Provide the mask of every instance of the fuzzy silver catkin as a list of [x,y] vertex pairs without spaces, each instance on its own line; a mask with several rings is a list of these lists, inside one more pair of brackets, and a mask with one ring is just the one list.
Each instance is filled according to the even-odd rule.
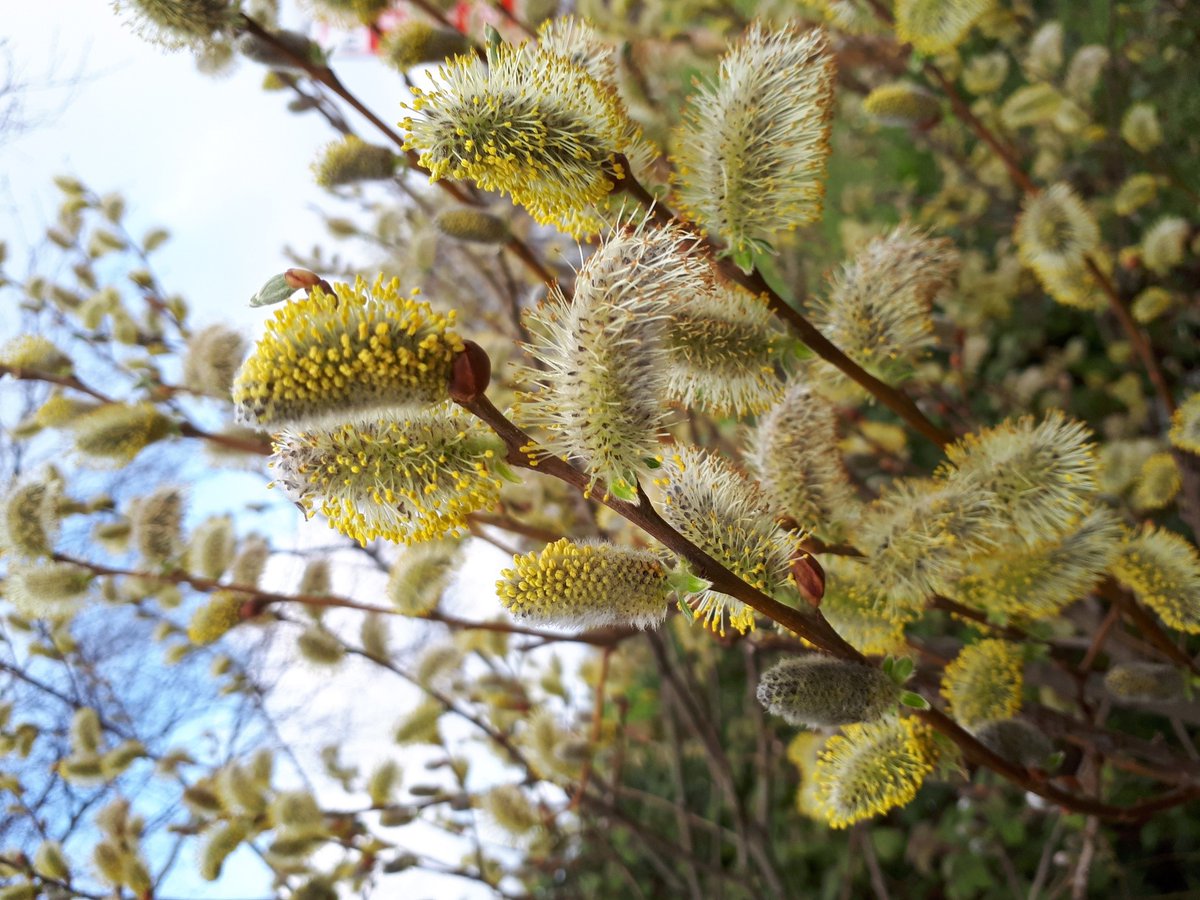
[[663,341],[673,303],[685,294],[709,288],[710,264],[696,252],[696,237],[680,227],[642,226],[612,233],[581,268],[571,302],[556,292],[527,319],[534,338],[528,350],[541,364],[522,373],[535,389],[523,394],[514,413],[520,423],[537,429],[550,453],[581,462],[591,478],[604,480],[609,488],[633,499],[636,477],[650,473],[648,461],[658,454],[658,438],[665,430],[670,416],[663,403],[668,383],[669,358]]
[[831,404],[813,391],[807,383],[797,380],[791,383],[781,399],[760,418],[749,447],[748,458],[774,514],[811,525],[816,534],[828,539],[839,539],[861,513],[861,505],[851,485],[839,450],[835,409]]
[[791,28],[769,31],[757,23],[723,59],[716,85],[704,87],[691,97],[675,142],[680,204],[691,219],[727,244],[735,255],[771,251],[778,234],[815,220],[821,215],[829,140],[835,66],[825,31]]
[[817,728],[877,720],[898,704],[899,687],[878,668],[815,654],[805,656],[781,660],[761,675],[755,695],[769,713],[782,717],[790,724]]

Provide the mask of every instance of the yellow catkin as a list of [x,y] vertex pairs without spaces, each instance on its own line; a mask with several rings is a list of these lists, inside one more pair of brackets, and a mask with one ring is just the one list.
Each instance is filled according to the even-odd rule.
[[1136,592],[1140,600],[1157,613],[1170,627],[1189,633],[1200,633],[1200,556],[1194,546],[1178,534],[1152,525],[1128,536],[1112,566],[1113,573]]
[[370,286],[360,279],[354,285],[336,284],[330,294],[317,287],[305,298],[279,306],[264,335],[240,371],[232,391],[241,422],[269,428],[298,427],[351,420],[427,407],[447,398],[452,357],[463,348],[462,339],[451,330],[455,314],[436,314],[428,304],[400,294],[398,281],[383,282],[382,277]]
[[880,722],[845,726],[842,734],[829,738],[813,769],[812,811],[832,827],[843,828],[911,802],[925,777],[932,770],[935,758],[931,732],[924,726],[907,717],[886,719]]
[[942,693],[948,704],[952,715],[965,727],[973,729],[987,722],[1011,718],[1020,708],[1023,683],[1023,661],[1020,649],[1017,645],[997,639],[987,639],[964,647],[957,657],[945,669],[942,682]]

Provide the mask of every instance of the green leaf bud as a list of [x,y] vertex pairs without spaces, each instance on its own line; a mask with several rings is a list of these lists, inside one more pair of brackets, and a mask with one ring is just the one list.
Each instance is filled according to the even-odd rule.
[[209,832],[202,845],[199,868],[201,877],[207,881],[215,881],[219,878],[226,859],[239,847],[249,834],[249,830],[244,822],[237,820],[220,824]]
[[70,877],[70,871],[60,844],[56,841],[50,840],[45,840],[40,845],[34,856],[33,865],[36,872],[44,878],[60,881],[68,881]]
[[147,756],[146,748],[139,740],[126,740],[110,751],[101,756],[101,768],[105,778],[111,780],[126,771],[136,760]]
[[387,760],[373,771],[367,783],[367,792],[373,806],[378,807],[386,806],[392,802],[396,791],[402,781],[402,771],[399,765],[392,760]]
[[879,719],[896,705],[898,697],[897,685],[884,673],[873,667],[815,654],[784,659],[762,674],[757,689],[757,699],[770,713],[783,717],[789,724],[819,727],[842,725]]

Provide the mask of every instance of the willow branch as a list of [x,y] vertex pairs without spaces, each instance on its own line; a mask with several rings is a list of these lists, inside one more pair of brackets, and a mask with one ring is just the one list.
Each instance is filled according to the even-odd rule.
[[[954,435],[934,424],[907,395],[870,374],[830,341],[806,318],[769,285],[757,270],[745,274],[730,258],[721,256],[718,248],[709,237],[702,240],[712,253],[714,264],[723,277],[742,286],[753,294],[765,297],[768,307],[817,355],[835,367],[899,416],[913,429],[940,447],[954,441]],[[661,224],[686,224],[649,193],[632,174],[628,161],[619,156],[618,161],[624,174],[615,180],[615,191],[626,191],[649,211],[652,217]]]
[[[240,25],[244,30],[270,45],[289,59],[315,81],[322,84],[354,109],[402,152],[410,167],[427,175],[429,171],[420,164],[418,153],[406,148],[404,138],[377,116],[348,89],[328,66],[316,64],[280,41],[251,17],[241,14]],[[516,236],[511,236],[504,245],[540,282],[557,285],[557,279],[537,257],[526,243]],[[458,202],[468,205],[480,206],[480,202],[455,183],[440,178],[435,183]]]

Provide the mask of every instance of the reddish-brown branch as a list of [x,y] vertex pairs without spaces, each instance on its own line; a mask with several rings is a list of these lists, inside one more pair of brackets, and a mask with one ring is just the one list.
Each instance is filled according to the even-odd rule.
[[[241,27],[247,32],[254,35],[288,57],[311,78],[325,86],[364,117],[404,155],[410,168],[428,175],[429,171],[420,164],[418,153],[405,147],[405,141],[398,133],[377,116],[350,91],[329,67],[314,63],[276,39],[274,35],[249,16],[241,15]],[[557,284],[557,279],[519,237],[511,236],[504,246],[542,283]],[[478,201],[454,182],[439,178],[435,183],[458,202],[469,205],[480,205]]]
[[807,613],[787,606],[746,584],[715,559],[689,541],[662,519],[645,498],[638,505],[608,495],[604,483],[594,482],[585,474],[559,458],[533,451],[534,442],[531,437],[515,425],[483,394],[473,399],[460,401],[461,405],[489,425],[505,443],[507,450],[506,460],[513,466],[546,473],[595,498],[649,534],[678,556],[687,561],[697,575],[711,582],[714,590],[735,598],[829,652],[845,658],[862,659],[861,654],[841,638],[818,613]]
[[[954,435],[934,424],[907,395],[870,374],[825,337],[814,325],[771,287],[757,270],[745,274],[730,258],[720,255],[718,247],[707,237],[704,242],[711,252],[716,267],[723,277],[766,299],[768,307],[817,355],[840,371],[898,415],[913,429],[940,447],[954,441]],[[628,161],[620,157],[619,162],[625,175],[615,179],[616,189],[627,192],[649,211],[655,221],[661,224],[685,224],[664,205],[651,195],[631,173]]]

